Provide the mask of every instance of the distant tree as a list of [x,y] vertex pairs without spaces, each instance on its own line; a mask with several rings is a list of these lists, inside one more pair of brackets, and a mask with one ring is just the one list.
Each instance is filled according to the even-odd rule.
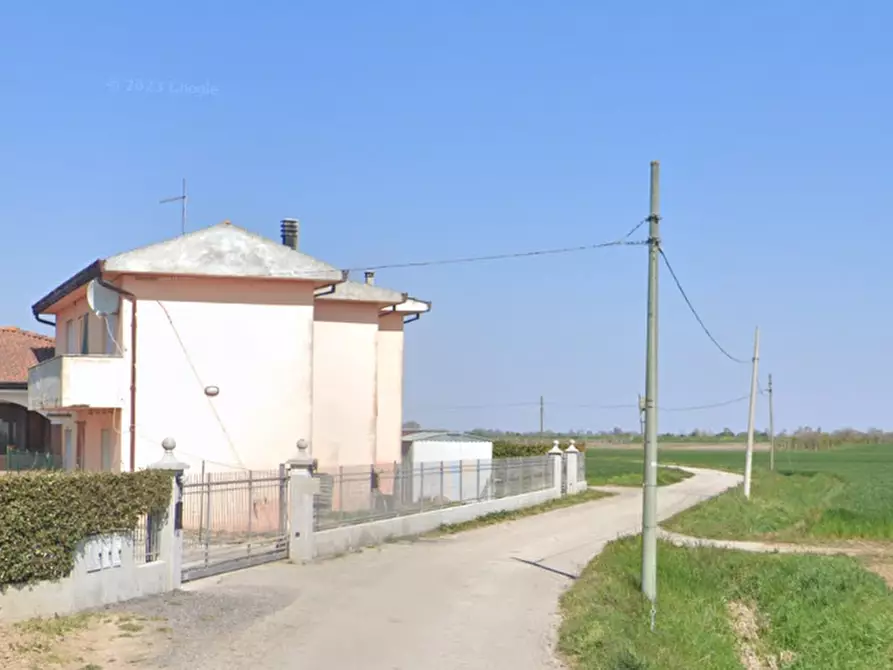
[[409,430],[416,431],[421,429],[421,425],[418,422],[410,420],[411,421],[405,421],[402,426],[404,430]]

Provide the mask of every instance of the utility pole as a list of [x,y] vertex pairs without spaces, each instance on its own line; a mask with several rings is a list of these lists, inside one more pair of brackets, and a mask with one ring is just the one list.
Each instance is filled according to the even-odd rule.
[[755,328],[754,351],[752,362],[752,372],[748,421],[748,427],[746,457],[744,481],[744,495],[749,500],[751,492],[752,468],[754,437],[755,410],[757,396],[759,351],[759,328]]
[[173,197],[160,200],[158,204],[164,204],[179,201],[181,202],[181,234],[186,234],[186,220],[187,198],[186,178],[183,178],[182,183],[182,192],[180,196]]
[[775,471],[775,437],[774,428],[773,405],[773,392],[772,375],[768,374],[768,385],[769,419],[770,454],[770,470]]
[[659,217],[659,163],[653,160],[650,165],[650,193],[648,291],[646,350],[645,425],[643,513],[642,592],[652,602],[651,617],[651,627],[653,631],[657,591],[657,480],[658,450],[657,435],[658,351],[658,277],[660,244]]
[[539,402],[539,431],[541,436],[544,435],[544,398],[541,394]]

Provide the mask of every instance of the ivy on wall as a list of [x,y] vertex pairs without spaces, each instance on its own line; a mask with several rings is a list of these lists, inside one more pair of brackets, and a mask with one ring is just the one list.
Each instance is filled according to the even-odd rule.
[[74,565],[76,548],[81,541],[92,535],[133,531],[141,515],[163,513],[169,508],[172,491],[172,472],[160,470],[147,470],[131,473],[53,472],[8,473],[0,476],[0,588],[62,578],[69,575]]

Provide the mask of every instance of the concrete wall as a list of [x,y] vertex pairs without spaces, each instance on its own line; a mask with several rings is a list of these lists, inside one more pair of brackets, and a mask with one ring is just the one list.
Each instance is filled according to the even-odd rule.
[[314,548],[314,558],[329,557],[363,547],[377,545],[396,537],[410,537],[432,531],[444,524],[454,524],[472,520],[490,513],[515,510],[539,504],[560,497],[560,487],[554,487],[549,489],[495,500],[491,500],[417,514],[317,532],[313,534]]
[[311,456],[318,460],[320,467],[366,465],[382,461],[376,458],[378,371],[383,369],[378,360],[379,306],[374,304],[319,299],[315,304],[313,346],[313,437],[311,441]]
[[[56,582],[43,582],[29,586],[19,587],[9,586],[0,596],[0,619],[7,622],[39,617],[68,614],[87,609],[171,590],[170,574],[171,566],[164,560],[139,565],[135,563],[132,538],[128,535],[116,536],[119,549],[120,565],[88,572],[89,561],[85,553],[85,547],[90,541],[83,541],[78,548],[74,569],[70,575]],[[111,536],[107,538],[113,547],[115,543]]]
[[400,462],[401,458],[404,369],[404,332],[403,315],[399,313],[383,314],[379,319],[377,359],[377,386],[376,463]]
[[[140,469],[157,458],[158,443],[168,435],[176,435],[178,458],[190,465],[190,473],[199,473],[203,459],[207,471],[274,468],[292,456],[298,439],[310,439],[312,416],[313,286],[309,282],[269,280],[184,278],[127,278],[121,287],[137,296],[138,306],[136,423],[137,427],[136,467]],[[121,420],[124,445],[121,467],[129,468],[129,409],[125,407]],[[129,333],[130,307],[128,300],[122,304],[123,332]],[[120,341],[129,360],[130,336],[125,334]],[[217,397],[206,396],[205,388],[211,386],[219,388]]]

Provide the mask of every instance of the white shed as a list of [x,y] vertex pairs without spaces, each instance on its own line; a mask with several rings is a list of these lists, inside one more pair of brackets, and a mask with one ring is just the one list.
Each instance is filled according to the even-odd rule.
[[448,501],[474,500],[485,496],[492,475],[493,441],[486,438],[469,434],[445,431],[421,431],[403,435],[402,458],[404,471],[412,471],[411,501],[415,502],[430,498],[442,498]]

